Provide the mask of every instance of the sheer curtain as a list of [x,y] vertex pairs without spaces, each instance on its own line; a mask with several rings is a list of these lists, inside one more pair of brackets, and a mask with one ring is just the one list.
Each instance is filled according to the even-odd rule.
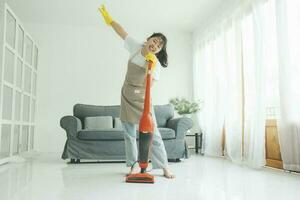
[[300,15],[299,11],[300,5],[300,1],[282,0],[276,0],[277,29],[278,33],[279,59],[279,86],[280,102],[281,114],[279,122],[279,137],[284,169],[295,171],[300,171],[300,77],[300,66],[299,62],[300,50],[299,43],[300,45]]
[[205,148],[204,153],[207,155],[218,156],[222,156],[222,131],[224,126],[225,132],[225,155],[234,162],[239,163],[244,163],[253,167],[265,166],[265,131],[266,87],[266,83],[264,78],[266,74],[265,60],[266,48],[264,41],[265,36],[262,19],[262,1],[256,1],[252,4],[248,0],[246,4],[242,5],[238,12],[233,14],[228,20],[224,20],[215,32],[211,31],[207,35],[194,35],[194,93],[197,100],[199,98],[204,100],[204,106],[203,111],[199,112],[199,122],[205,137]]
[[300,15],[299,11],[300,1],[284,0],[255,0],[251,1],[245,0],[233,14],[219,22],[206,32],[194,34],[194,89],[195,99],[204,99],[204,110],[198,113],[200,126],[205,134],[205,155],[222,156],[222,132],[225,128],[225,156],[237,163],[245,163],[250,166],[256,167],[265,166],[265,132],[266,110],[269,106],[274,107],[280,107],[280,112],[276,114],[278,118],[280,148],[282,156],[284,169],[295,171],[300,171],[300,68],[299,60],[300,52]]
[[202,48],[195,47],[196,53],[194,53],[194,62],[198,64],[194,64],[194,87],[195,85],[194,95],[195,99],[201,99],[205,101],[201,115],[198,116],[199,120],[200,126],[203,132],[207,132],[211,134],[204,134],[204,138],[205,154],[212,156],[217,156],[221,155],[222,151],[221,143],[221,139],[223,124],[224,116],[223,118],[224,113],[223,109],[224,107],[221,95],[222,96],[221,79],[219,79],[220,73],[220,62],[214,57],[220,47],[221,44],[215,40],[211,39],[203,44]]
[[240,21],[236,22],[232,22],[229,26],[225,34],[225,46],[223,54],[225,55],[225,60],[224,65],[226,69],[224,74],[225,78],[224,84],[227,95],[223,98],[226,103],[225,109],[225,121],[224,125],[225,133],[225,155],[229,157],[233,162],[238,163],[242,163],[242,146],[243,112],[243,87],[242,80],[243,82],[242,69],[242,58],[241,39]]
[[251,14],[245,17],[242,22],[242,48],[244,79],[244,159],[247,164],[254,167],[265,166],[265,126],[266,116],[265,112],[266,108],[266,78],[266,66],[264,62],[265,54],[265,42],[263,26],[264,19],[262,15],[262,5],[253,5]]

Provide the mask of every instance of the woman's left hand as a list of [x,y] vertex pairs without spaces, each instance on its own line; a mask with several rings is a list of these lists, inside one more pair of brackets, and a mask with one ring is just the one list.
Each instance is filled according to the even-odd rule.
[[146,58],[146,61],[154,63],[153,64],[153,66],[155,66],[157,61],[157,60],[155,55],[151,53],[148,53],[145,58]]

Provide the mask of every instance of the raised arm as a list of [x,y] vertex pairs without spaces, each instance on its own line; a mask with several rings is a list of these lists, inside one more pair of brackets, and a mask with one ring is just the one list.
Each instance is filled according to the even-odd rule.
[[116,33],[124,40],[128,34],[122,27],[121,25],[114,21],[113,21],[111,25]]
[[102,6],[98,8],[102,15],[105,21],[108,26],[112,26],[112,27],[117,34],[124,40],[128,34],[123,28],[123,27],[114,20],[111,17],[107,11],[104,5],[102,5]]

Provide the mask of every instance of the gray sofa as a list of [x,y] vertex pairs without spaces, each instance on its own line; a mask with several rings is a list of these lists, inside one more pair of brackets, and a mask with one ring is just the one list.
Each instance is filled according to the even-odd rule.
[[[80,162],[80,159],[98,160],[105,161],[119,160],[124,161],[125,159],[125,151],[123,133],[122,127],[118,126],[117,125],[120,109],[120,105],[112,106],[102,106],[79,104],[73,106],[73,115],[65,116],[61,118],[60,123],[61,127],[66,131],[66,141],[61,159],[70,159],[71,163]],[[193,124],[191,119],[184,117],[178,118],[174,118],[174,110],[172,105],[168,104],[166,105],[155,105],[154,110],[159,130],[162,136],[166,149],[167,155],[169,160],[179,161],[179,159],[188,157],[188,151],[185,139],[185,135],[188,129],[191,129]],[[113,120],[113,127],[109,128],[106,127],[94,129],[88,128],[86,119],[95,117],[93,116],[111,116]]]

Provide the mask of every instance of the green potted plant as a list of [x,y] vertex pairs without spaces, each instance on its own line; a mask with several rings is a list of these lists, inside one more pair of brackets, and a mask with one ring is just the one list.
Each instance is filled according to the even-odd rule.
[[199,111],[200,109],[201,111],[201,106],[202,101],[199,100],[196,102],[189,101],[184,98],[179,99],[181,98],[176,97],[169,100],[169,103],[173,105],[175,110],[176,110],[179,115],[184,115],[182,116],[190,117],[190,115]]

